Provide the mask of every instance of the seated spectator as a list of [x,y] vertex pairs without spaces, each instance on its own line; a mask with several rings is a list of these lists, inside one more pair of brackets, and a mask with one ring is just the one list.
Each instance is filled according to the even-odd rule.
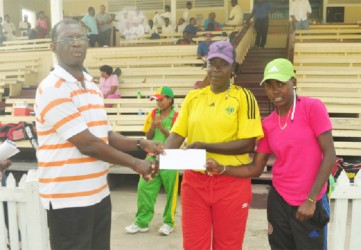
[[221,34],[221,39],[224,41],[229,41],[227,32],[223,31]]
[[121,79],[120,79],[122,72],[120,68],[118,66],[116,69],[115,68],[112,74],[112,75],[116,75],[118,79],[119,83],[120,84],[125,82]]
[[[175,19],[173,22],[171,12],[171,7],[168,5],[166,5],[165,8],[165,12],[161,14],[160,13],[161,18],[165,21],[165,18],[168,18],[170,22],[170,24],[174,25],[175,23]],[[163,23],[164,25],[164,22]]]
[[159,39],[160,37],[158,33],[158,29],[157,28],[154,24],[153,20],[151,19],[149,19],[147,26],[146,24],[145,32],[146,34],[150,34],[151,35],[151,39]]
[[188,1],[186,4],[186,9],[183,13],[183,18],[185,22],[186,25],[189,24],[190,20],[190,12],[193,6],[192,7],[192,2]]
[[174,33],[174,29],[172,25],[171,26],[169,18],[165,18],[164,21],[164,25],[162,27],[162,34],[170,34]]
[[24,15],[23,20],[19,22],[19,28],[21,37],[22,36],[28,36],[28,32],[30,31],[31,27],[31,25],[29,21],[28,20],[28,16],[26,15]]
[[204,31],[220,31],[224,26],[224,25],[219,23],[215,20],[216,16],[217,15],[213,12],[211,12],[208,17],[204,22]]
[[[118,92],[119,84],[118,76],[115,74],[113,74],[113,69],[110,65],[104,65],[99,68],[101,73],[100,72],[101,76],[99,80],[99,87],[103,95],[104,99],[116,99],[121,97]],[[104,106],[109,107],[113,106],[110,104]]]
[[197,58],[199,59],[203,59],[201,60],[206,61],[206,58],[209,51],[209,46],[210,46],[212,42],[212,38],[213,36],[211,32],[206,32],[204,36],[205,40],[205,41],[200,42],[197,49]]
[[177,26],[175,30],[177,33],[183,33],[184,30],[186,26],[185,20],[182,18],[180,18],[178,22]]
[[231,11],[229,15],[229,21],[225,23],[227,24],[225,25],[242,25],[243,23],[243,12],[241,8],[238,4],[237,0],[232,0],[231,3],[232,7]]
[[181,45],[185,45],[196,44],[196,42],[192,40],[192,35],[186,31],[183,31],[183,38],[179,39],[176,44]]
[[196,37],[197,32],[198,30],[196,26],[195,27],[196,23],[196,19],[195,18],[191,18],[190,21],[190,23],[185,27],[184,31],[188,32],[192,37],[192,38]]

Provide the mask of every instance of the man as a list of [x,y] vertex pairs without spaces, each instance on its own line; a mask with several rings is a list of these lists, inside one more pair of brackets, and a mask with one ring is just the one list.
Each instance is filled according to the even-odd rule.
[[197,57],[198,59],[202,59],[205,63],[206,61],[206,57],[209,51],[209,46],[210,46],[212,42],[212,38],[213,36],[211,32],[206,32],[204,36],[205,40],[205,41],[199,43],[197,50]]
[[28,32],[29,32],[31,28],[31,24],[30,23],[28,20],[28,16],[26,15],[23,16],[24,20],[20,21],[19,25],[20,35],[23,36],[28,36]]
[[6,42],[7,41],[15,40],[15,35],[16,29],[15,25],[11,22],[10,21],[10,17],[9,15],[5,15],[4,18],[3,31],[5,38]]
[[100,8],[100,14],[99,12],[96,16],[96,20],[99,26],[99,39],[103,47],[104,46],[109,46],[110,44],[110,38],[112,29],[113,15],[109,13],[106,13],[105,10],[106,9],[104,5],[101,5]]
[[164,18],[164,25],[162,27],[162,34],[173,34],[174,32],[174,28],[172,24],[170,24],[170,22],[169,18]]
[[231,2],[232,8],[228,18],[229,20],[230,21],[226,22],[226,25],[242,25],[243,21],[243,12],[241,8],[238,4],[237,0],[232,0]]
[[52,250],[63,249],[110,249],[111,204],[107,179],[109,165],[107,162],[128,167],[141,174],[147,180],[151,180],[157,171],[154,162],[149,162],[135,158],[121,151],[141,149],[156,154],[161,153],[160,145],[152,141],[128,139],[117,133],[112,132],[108,124],[102,93],[93,81],[92,77],[83,71],[83,64],[86,54],[88,40],[83,34],[81,24],[71,19],[65,19],[53,27],[51,48],[57,57],[58,63],[45,79],[39,84],[36,95],[36,114],[39,148],[37,153],[39,170],[39,191],[42,204],[47,211],[51,246]]
[[186,26],[188,23],[189,25],[190,19],[190,12],[193,6],[192,7],[192,2],[187,2],[186,5],[186,9],[183,13],[183,18],[185,21]]
[[290,16],[292,20],[295,25],[296,29],[309,29],[308,17],[311,15],[312,11],[310,4],[308,0],[294,0],[291,2],[290,11]]
[[258,48],[264,48],[265,44],[266,44],[268,31],[269,19],[269,14],[271,11],[271,5],[267,2],[264,1],[266,0],[256,0],[254,7],[249,18],[255,17],[255,25],[254,25],[256,32],[256,36],[255,47]]
[[95,10],[93,7],[89,7],[88,10],[88,15],[86,15],[82,18],[81,22],[84,27],[86,28],[87,32],[87,36],[89,40],[89,43],[90,47],[95,47],[96,42],[98,42],[99,45],[99,34],[97,24],[97,22],[95,18]]

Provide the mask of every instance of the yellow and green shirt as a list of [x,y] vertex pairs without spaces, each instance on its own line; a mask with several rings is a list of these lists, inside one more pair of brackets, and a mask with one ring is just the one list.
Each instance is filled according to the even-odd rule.
[[[228,142],[241,139],[254,138],[261,139],[263,134],[259,109],[256,99],[249,90],[238,86],[231,85],[228,91],[216,94],[211,91],[209,86],[205,88],[193,90],[187,95],[183,103],[178,117],[171,131],[178,134],[183,137],[187,138],[188,145],[195,142],[216,143]],[[232,165],[246,164],[250,162],[249,154],[235,155],[226,155],[207,152],[207,158],[213,158],[221,164]]]

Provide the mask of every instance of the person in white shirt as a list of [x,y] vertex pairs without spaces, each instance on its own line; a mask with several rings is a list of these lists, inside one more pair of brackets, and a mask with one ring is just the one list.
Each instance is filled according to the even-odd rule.
[[296,29],[309,29],[309,25],[308,18],[311,15],[312,11],[310,4],[308,0],[294,0],[291,2],[290,9],[290,16],[292,20],[295,25]]
[[190,17],[190,12],[192,8],[192,2],[187,2],[186,5],[186,9],[183,13],[183,18],[185,22],[185,25],[189,24],[190,19],[191,15]]
[[170,22],[169,18],[165,18],[164,21],[164,25],[162,27],[162,34],[170,34],[174,33],[174,28],[170,23]]
[[26,15],[24,15],[24,20],[20,21],[19,25],[20,35],[23,36],[28,36],[28,33],[31,28],[31,25],[29,21],[28,20],[28,16]]
[[7,41],[15,40],[15,35],[16,29],[15,25],[11,22],[10,21],[10,17],[9,15],[5,15],[4,17],[3,32]]
[[232,6],[231,13],[230,11],[229,17],[229,21],[225,23],[227,24],[225,25],[241,25],[243,22],[243,12],[241,8],[238,4],[237,0],[232,0],[231,4]]
[[175,30],[177,33],[183,33],[184,30],[187,24],[185,22],[184,18],[180,18],[178,22],[178,24]]
[[146,26],[145,33],[149,34],[153,34],[154,33],[158,34],[158,30],[157,28],[154,24],[153,20],[151,18],[148,22],[148,24]]

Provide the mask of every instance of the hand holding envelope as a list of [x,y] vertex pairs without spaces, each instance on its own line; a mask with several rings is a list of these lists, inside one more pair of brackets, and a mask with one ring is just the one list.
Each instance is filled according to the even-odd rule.
[[159,169],[184,170],[205,170],[206,158],[206,150],[202,149],[164,149],[165,154],[161,154],[159,160]]

